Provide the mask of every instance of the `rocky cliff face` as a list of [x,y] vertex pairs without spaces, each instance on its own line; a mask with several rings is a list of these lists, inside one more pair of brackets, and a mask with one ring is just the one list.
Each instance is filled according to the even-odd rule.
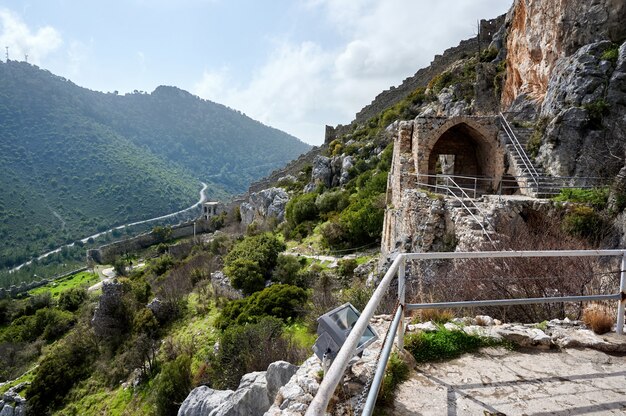
[[546,94],[552,73],[559,59],[570,56],[582,46],[602,40],[618,42],[626,38],[626,26],[623,22],[626,17],[626,3],[622,0],[557,0],[553,1],[539,0],[516,0],[511,10],[507,16],[508,34],[506,41],[507,55],[507,75],[502,98],[504,107],[510,106],[518,96],[525,95],[539,102],[543,101]]

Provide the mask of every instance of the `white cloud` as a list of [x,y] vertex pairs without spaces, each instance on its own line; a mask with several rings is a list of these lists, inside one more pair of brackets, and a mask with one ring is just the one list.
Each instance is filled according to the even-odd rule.
[[7,9],[0,9],[0,46],[4,47],[9,46],[9,59],[22,60],[28,55],[28,61],[39,65],[45,57],[59,48],[63,42],[60,33],[54,28],[50,26],[40,27],[34,32],[25,24],[19,16]]
[[233,85],[227,71],[205,71],[201,81],[196,84],[194,92],[199,95],[228,105],[264,122],[287,131],[310,143],[319,144],[323,141],[323,124],[346,123],[353,119],[355,113],[370,102],[381,91],[399,83],[430,63],[436,54],[477,33],[476,24],[479,18],[492,18],[506,11],[509,5],[499,0],[442,0],[437,2],[394,0],[379,2],[372,0],[309,0],[302,9],[303,14],[314,9],[322,11],[328,22],[343,39],[342,43],[325,49],[319,44],[309,41],[296,43],[285,40],[277,44],[262,66],[255,69],[253,79],[246,85]]

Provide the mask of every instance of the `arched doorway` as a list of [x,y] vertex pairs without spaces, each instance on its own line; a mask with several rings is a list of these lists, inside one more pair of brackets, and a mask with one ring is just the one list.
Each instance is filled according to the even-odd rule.
[[418,138],[420,142],[417,147],[418,173],[428,175],[428,185],[437,185],[442,175],[452,177],[457,184],[465,188],[477,189],[477,193],[490,192],[495,190],[499,183],[504,169],[504,154],[497,137],[497,132],[488,125],[483,125],[462,117],[458,117],[443,124]]

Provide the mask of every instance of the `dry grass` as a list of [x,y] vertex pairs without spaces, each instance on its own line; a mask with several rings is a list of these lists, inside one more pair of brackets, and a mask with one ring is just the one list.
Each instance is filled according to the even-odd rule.
[[454,318],[454,314],[451,310],[441,309],[422,309],[415,315],[414,321],[425,322],[431,321],[434,323],[443,324],[447,322]]
[[597,334],[603,334],[611,331],[614,320],[614,315],[610,310],[610,308],[600,304],[589,304],[583,311],[582,319],[586,326],[593,330]]

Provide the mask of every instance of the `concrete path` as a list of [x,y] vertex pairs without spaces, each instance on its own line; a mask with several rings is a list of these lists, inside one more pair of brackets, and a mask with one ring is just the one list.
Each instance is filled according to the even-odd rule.
[[626,415],[626,357],[609,355],[590,349],[568,349],[558,352],[532,350],[511,352],[503,349],[487,348],[476,354],[467,354],[458,359],[442,363],[420,364],[410,380],[398,387],[392,415],[508,415]]

